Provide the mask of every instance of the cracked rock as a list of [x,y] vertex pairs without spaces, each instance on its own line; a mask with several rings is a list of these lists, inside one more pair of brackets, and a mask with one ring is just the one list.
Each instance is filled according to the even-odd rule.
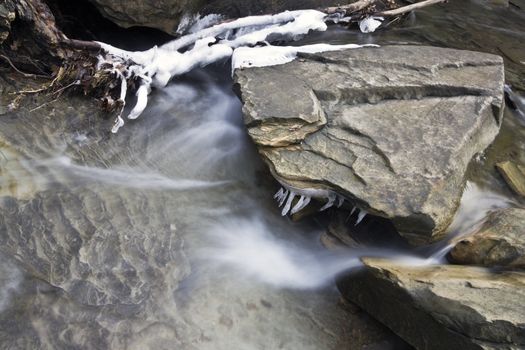
[[465,349],[523,349],[525,345],[525,273],[507,271],[493,272],[488,269],[464,266],[444,265],[417,267],[405,265],[400,262],[373,258],[362,259],[367,269],[357,274],[343,278],[337,284],[345,297],[358,305],[392,330],[417,349]]
[[464,186],[466,169],[472,158],[491,143],[499,131],[502,116],[504,75],[502,59],[498,56],[468,51],[419,46],[387,46],[379,48],[365,48],[318,54],[302,54],[300,60],[277,66],[236,70],[235,76],[244,106],[245,123],[260,152],[273,174],[280,181],[299,189],[313,188],[333,190],[372,214],[391,219],[398,230],[413,244],[426,244],[442,237],[454,217]]

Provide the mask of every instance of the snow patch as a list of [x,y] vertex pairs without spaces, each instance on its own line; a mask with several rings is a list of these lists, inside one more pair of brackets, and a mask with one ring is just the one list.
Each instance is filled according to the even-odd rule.
[[372,17],[368,17],[364,19],[359,22],[359,27],[362,33],[371,33],[375,31],[381,25],[385,18],[381,17],[377,17],[373,16]]
[[312,53],[310,54],[332,51],[337,51],[347,49],[352,49],[364,47],[379,47],[376,45],[363,45],[351,44],[341,45],[319,44],[315,44],[309,45],[295,47],[291,46],[271,46],[271,45],[260,47],[241,47],[235,50],[232,57],[232,71],[248,67],[260,67],[284,64],[292,61],[296,58],[298,53]]

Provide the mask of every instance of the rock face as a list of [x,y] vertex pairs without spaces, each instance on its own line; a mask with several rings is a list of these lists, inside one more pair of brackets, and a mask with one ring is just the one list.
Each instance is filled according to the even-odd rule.
[[392,220],[398,230],[415,245],[439,239],[450,223],[457,208],[463,187],[466,168],[473,156],[487,147],[498,133],[502,117],[504,76],[502,59],[494,55],[440,48],[415,46],[386,46],[379,48],[367,48],[312,55],[302,55],[300,59],[284,65],[235,71],[236,79],[244,105],[245,125],[277,180],[299,189],[328,189],[337,192],[356,204],[362,209]]
[[495,211],[490,214],[482,228],[477,233],[462,240],[458,243],[450,253],[449,257],[452,262],[467,265],[479,265],[491,267],[498,266],[525,268],[525,209],[520,209],[513,208]]
[[404,266],[392,261],[376,259],[363,259],[367,269],[359,274],[345,279],[339,283],[339,287],[346,298],[357,304],[397,333],[417,349],[521,349],[525,347],[525,273],[507,272],[495,274],[481,268],[458,266],[435,266],[419,268]]
[[249,0],[241,1],[225,0],[140,0],[131,2],[126,0],[90,0],[104,16],[123,27],[142,26],[159,29],[171,34],[175,34],[183,16],[199,13],[214,13],[223,14],[232,18],[250,15],[274,13],[289,10],[323,7],[339,4],[337,1],[315,0],[265,0],[261,1]]
[[193,0],[167,0],[153,1],[141,0],[132,2],[125,0],[90,0],[99,10],[105,17],[123,27],[142,26],[159,29],[171,34],[175,33],[181,18],[185,12],[197,12],[199,1]]

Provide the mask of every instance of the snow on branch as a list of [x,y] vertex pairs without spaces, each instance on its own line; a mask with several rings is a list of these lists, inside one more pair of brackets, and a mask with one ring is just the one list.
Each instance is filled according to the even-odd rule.
[[335,45],[321,44],[296,47],[282,47],[270,45],[267,41],[270,37],[275,38],[297,39],[311,31],[324,31],[328,28],[325,22],[328,18],[325,13],[314,10],[302,10],[298,11],[287,11],[274,15],[252,16],[238,19],[230,22],[218,24],[172,41],[159,47],[156,46],[146,51],[133,52],[120,49],[104,43],[100,43],[103,53],[99,58],[98,69],[114,74],[121,80],[121,110],[116,119],[112,132],[116,133],[125,123],[121,116],[125,105],[124,101],[130,85],[136,86],[137,103],[126,118],[137,119],[147,106],[149,94],[152,88],[164,88],[171,79],[186,73],[197,67],[203,67],[215,62],[232,57],[232,70],[249,66],[264,66],[287,63],[293,60],[299,52],[312,53],[362,47],[358,45]]

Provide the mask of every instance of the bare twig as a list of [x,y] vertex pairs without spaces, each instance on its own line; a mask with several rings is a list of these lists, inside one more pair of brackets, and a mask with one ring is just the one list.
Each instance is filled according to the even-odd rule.
[[31,113],[44,107],[57,101],[60,97],[59,95],[57,98],[56,96],[56,98],[52,100],[42,104],[34,108],[29,111]]
[[21,74],[26,77],[35,78],[50,78],[47,76],[36,74],[26,73],[18,69],[8,57],[4,55],[0,54],[0,57],[4,59],[13,69],[14,70],[20,74]]
[[34,94],[39,93],[45,91],[49,89],[49,86],[45,86],[45,87],[39,89],[31,90],[24,90],[15,92],[11,92],[10,94],[17,95]]
[[378,0],[360,0],[353,3],[336,7],[329,7],[325,9],[322,11],[328,14],[332,14],[340,12],[344,12],[348,14],[362,10],[369,6],[370,6],[376,2]]
[[69,88],[75,85],[80,85],[80,80],[76,80],[71,83],[53,92],[53,94],[55,94],[60,93]]
[[391,10],[375,13],[374,15],[387,17],[388,16],[395,16],[409,12],[413,11],[413,10],[440,3],[446,2],[448,0],[426,0],[424,1],[418,2],[410,5]]

